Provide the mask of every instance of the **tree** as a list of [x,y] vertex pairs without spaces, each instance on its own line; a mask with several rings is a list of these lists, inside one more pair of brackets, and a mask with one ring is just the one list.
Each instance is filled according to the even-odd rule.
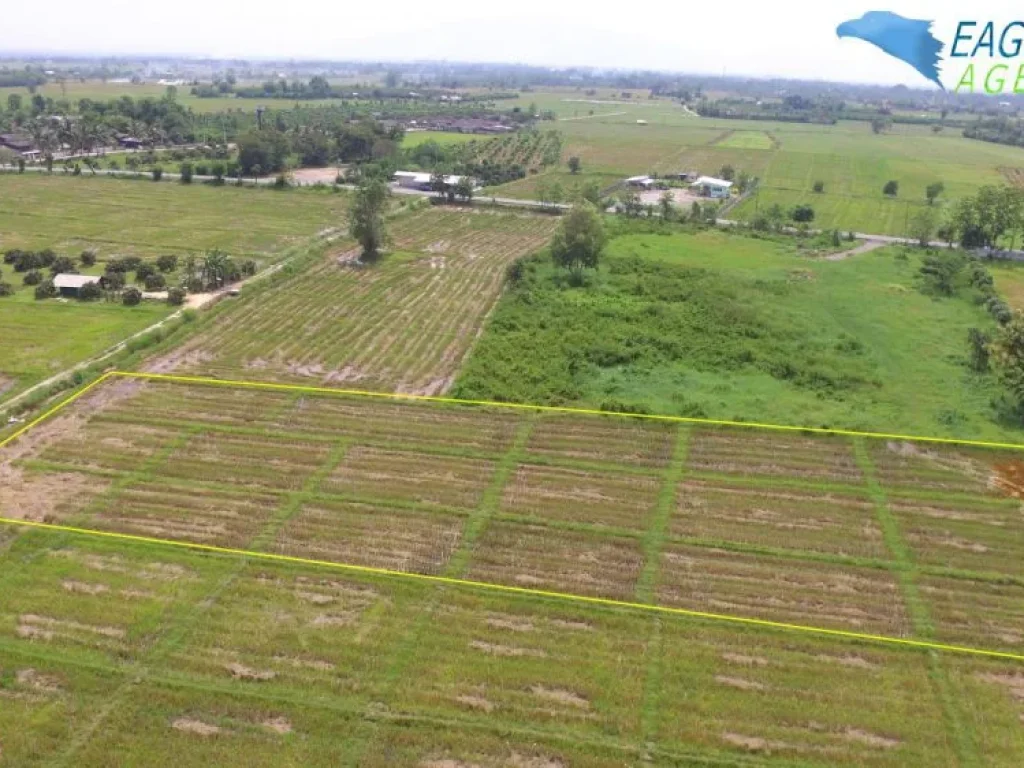
[[232,276],[236,269],[228,254],[218,249],[213,249],[204,255],[200,268],[201,282],[205,289],[219,289],[232,280]]
[[102,297],[102,289],[99,283],[95,282],[87,283],[80,288],[79,291],[78,298],[83,301],[92,301],[97,300]]
[[568,167],[571,174],[575,175],[579,173],[581,169],[581,159],[577,156],[570,156],[568,160]]
[[798,205],[793,208],[790,214],[791,219],[798,223],[808,223],[814,220],[815,214],[813,207],[806,205]]
[[8,95],[7,102],[9,112],[20,112],[22,105],[22,99],[21,95],[14,93]]
[[125,274],[122,272],[106,272],[103,277],[103,281],[107,289],[111,291],[120,291],[125,287],[126,281]]
[[884,185],[883,190],[883,194],[892,197],[896,197],[898,194],[899,186],[899,182],[895,180],[890,180]]
[[824,193],[825,185],[823,181],[815,181],[813,187],[813,191],[819,194]]
[[961,254],[949,251],[943,251],[938,253],[926,256],[919,271],[927,287],[939,294],[950,297],[956,293],[958,279],[965,265],[965,260]]
[[166,254],[158,257],[156,261],[156,265],[159,270],[164,273],[173,271],[177,268],[178,260],[177,255],[171,254]]
[[736,174],[735,168],[731,165],[728,164],[723,166],[720,170],[720,178],[726,181],[731,181],[735,178]]
[[470,203],[474,193],[473,182],[471,178],[467,176],[462,176],[456,184],[454,189],[456,196],[466,203]]
[[181,164],[180,169],[180,179],[183,184],[192,184],[193,176],[194,171],[192,163],[186,161]]
[[643,206],[640,197],[636,192],[629,190],[624,190],[619,197],[619,204],[624,215],[630,218],[637,218],[642,214]]
[[121,297],[122,304],[125,306],[136,306],[142,302],[142,292],[137,288],[133,286],[127,288],[122,292]]
[[873,133],[877,135],[887,131],[891,126],[893,122],[889,119],[880,117],[872,119],[871,126]]
[[583,184],[578,191],[578,198],[587,202],[598,208],[601,204],[601,188],[598,182],[594,181],[590,181]]
[[90,249],[86,249],[80,255],[80,262],[85,267],[91,267],[96,264],[97,256],[97,251]]
[[34,295],[36,300],[44,300],[58,296],[58,291],[54,285],[52,280],[48,279],[36,285]]
[[151,174],[153,182],[158,182],[162,180],[163,170],[160,166],[156,166],[151,169]]
[[75,264],[71,258],[66,256],[62,256],[54,259],[50,265],[51,273],[55,275],[63,273],[72,273],[76,271]]
[[607,238],[601,220],[595,208],[586,202],[573,207],[562,221],[552,240],[551,247],[552,258],[557,267],[569,269],[577,279],[582,276],[582,269],[596,269]]
[[0,297],[6,297],[14,295],[15,290],[13,284],[5,282],[0,282]]
[[166,288],[166,279],[162,273],[155,273],[147,276],[144,281],[146,291],[151,292],[162,290]]
[[1012,319],[1000,329],[999,333],[990,346],[990,351],[999,379],[1008,392],[1018,410],[1024,409],[1024,314],[1018,311],[1014,313]]
[[974,372],[983,373],[988,371],[990,367],[990,353],[989,346],[991,342],[989,335],[976,328],[971,328],[968,332],[968,342],[970,350],[970,357],[969,366]]
[[184,303],[186,296],[186,291],[180,287],[172,287],[168,290],[167,301],[168,304],[174,306],[180,306]]
[[430,182],[430,186],[431,190],[437,193],[439,197],[444,197],[447,191],[448,185],[446,180],[447,178],[445,171],[440,168],[435,168],[431,175]]
[[350,226],[351,235],[357,239],[362,247],[362,261],[372,261],[377,259],[388,238],[386,230],[384,215],[391,190],[383,180],[369,178],[362,181],[354,194],[349,210]]
[[935,201],[945,190],[944,183],[940,181],[939,182],[935,182],[927,186],[926,191],[926,198],[929,205],[933,205]]
[[776,203],[769,207],[765,215],[772,230],[777,231],[781,229],[786,219],[785,211],[780,204]]
[[151,263],[146,262],[138,265],[135,271],[135,278],[136,282],[144,282],[151,276],[157,274],[157,267]]
[[910,234],[919,244],[923,248],[928,247],[931,241],[935,236],[938,225],[938,217],[935,210],[931,208],[922,208],[915,216],[911,222],[910,227]]
[[675,217],[675,213],[674,196],[670,191],[666,190],[659,198],[659,208],[662,219],[667,222],[672,221]]
[[43,280],[43,275],[41,271],[37,270],[30,270],[24,274],[23,283],[26,286],[32,286],[39,285]]

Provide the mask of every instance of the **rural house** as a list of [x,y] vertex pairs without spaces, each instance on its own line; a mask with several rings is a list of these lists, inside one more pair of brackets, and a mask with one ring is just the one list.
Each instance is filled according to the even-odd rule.
[[[394,174],[393,179],[400,187],[420,190],[425,191],[432,191],[432,174],[425,172],[399,171]],[[454,187],[462,180],[463,176],[453,175],[447,175],[444,179],[446,185],[450,187]]]
[[81,290],[85,285],[94,284],[102,284],[102,279],[100,276],[69,274],[58,274],[53,279],[54,286],[59,292],[62,297],[78,298]]
[[19,134],[0,134],[0,146],[11,150],[19,154],[24,157],[32,157],[39,154],[30,137]]
[[711,177],[702,176],[690,186],[694,190],[701,196],[716,199],[724,199],[729,197],[733,183],[728,181]]

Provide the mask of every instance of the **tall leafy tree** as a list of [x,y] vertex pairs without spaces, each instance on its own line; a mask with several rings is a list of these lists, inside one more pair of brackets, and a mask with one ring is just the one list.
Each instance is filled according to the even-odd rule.
[[353,197],[349,211],[351,233],[359,242],[362,247],[362,260],[371,261],[378,258],[381,250],[386,244],[388,239],[384,215],[391,190],[383,180],[370,178],[362,181]]
[[552,258],[556,266],[570,270],[577,277],[581,277],[583,269],[596,269],[606,241],[606,235],[600,218],[595,208],[588,203],[581,203],[574,206],[562,221],[552,240],[551,247]]

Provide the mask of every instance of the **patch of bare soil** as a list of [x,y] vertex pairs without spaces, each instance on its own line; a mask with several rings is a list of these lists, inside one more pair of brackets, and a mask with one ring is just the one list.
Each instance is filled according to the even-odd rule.
[[516,618],[496,615],[493,615],[487,618],[486,623],[489,627],[500,629],[504,629],[515,632],[529,632],[534,630],[534,625],[529,621]]
[[109,587],[103,584],[93,584],[71,580],[64,580],[61,587],[68,592],[95,596],[109,591]]
[[507,762],[509,768],[566,768],[566,764],[562,760],[540,756],[525,756],[514,752],[509,758]]
[[859,245],[851,249],[837,253],[831,254],[825,257],[825,261],[840,261],[855,256],[870,252],[888,245],[886,242],[877,240],[867,240]]
[[551,622],[552,625],[562,629],[566,629],[576,631],[593,631],[593,626],[585,621],[580,621],[557,619],[552,619]]
[[504,657],[522,657],[526,656],[539,658],[543,658],[548,655],[542,650],[522,648],[489,643],[481,641],[474,640],[470,642],[470,647],[490,655]]
[[14,379],[10,377],[0,374],[0,395],[3,395],[6,391],[12,387],[14,383]]
[[278,663],[286,664],[298,668],[305,668],[320,671],[330,671],[335,669],[335,664],[317,659],[303,659],[284,656],[276,656],[272,659]]
[[752,751],[768,751],[770,747],[770,743],[764,738],[747,736],[729,732],[722,734],[723,740],[730,744]]
[[88,476],[77,473],[44,473],[27,475],[20,469],[5,463],[0,465],[0,512],[6,517],[34,521],[52,521],[57,519],[57,509],[72,512],[84,505],[90,497],[103,491],[109,483],[94,476]]
[[265,720],[261,724],[261,726],[275,733],[283,735],[292,732],[293,729],[290,721],[283,717],[278,717]]
[[62,688],[58,679],[52,676],[42,674],[31,668],[18,670],[16,674],[16,680],[19,685],[31,688],[37,691],[48,693],[54,693],[59,692]]
[[327,595],[319,593],[298,590],[295,594],[299,599],[317,606],[327,605],[336,601],[338,597],[331,595]]
[[456,701],[471,708],[489,713],[495,709],[495,705],[483,697],[472,695],[461,695],[456,697]]
[[820,660],[838,664],[844,666],[861,669],[877,669],[878,665],[871,662],[859,656],[847,654],[842,656],[818,655],[816,658]]
[[286,365],[286,369],[290,374],[311,378],[322,378],[325,371],[322,365],[318,363],[308,364],[293,362]]
[[529,690],[536,696],[547,700],[581,709],[590,709],[590,703],[587,699],[571,691],[555,688],[550,688],[540,685],[532,685]]
[[236,679],[261,682],[268,681],[276,677],[277,673],[271,670],[261,671],[253,669],[236,662],[228,664],[224,668]]
[[889,749],[894,748],[900,745],[901,741],[898,739],[891,738],[854,728],[847,728],[844,735],[848,740],[855,741],[869,746]]
[[978,680],[1002,686],[1007,688],[1013,698],[1019,701],[1024,701],[1024,673],[1005,674],[989,673],[975,675]]
[[177,730],[184,732],[202,736],[210,736],[223,732],[220,727],[191,718],[182,717],[175,720],[171,723],[171,727]]
[[167,374],[172,373],[182,368],[193,368],[198,365],[212,360],[214,356],[204,350],[195,348],[191,348],[187,345],[181,348],[149,361],[143,369],[148,373]]
[[993,466],[994,473],[991,484],[1013,498],[1024,499],[1024,461],[1009,461]]
[[37,637],[48,640],[59,634],[70,630],[75,631],[83,631],[113,639],[120,639],[125,637],[125,630],[115,627],[86,624],[69,620],[65,620],[31,614],[24,614],[19,616],[16,631],[19,637],[32,638]]
[[757,682],[729,676],[720,675],[716,675],[715,679],[719,684],[738,689],[748,691],[763,691],[767,688],[762,684]]
[[291,175],[295,183],[299,185],[310,185],[319,184],[331,185],[335,184],[339,174],[343,172],[343,168],[336,166],[330,166],[321,168],[302,168],[291,171]]
[[761,667],[769,665],[769,661],[763,657],[749,656],[732,653],[723,653],[722,658],[727,661],[745,666],[754,666]]
[[420,762],[420,768],[484,768],[480,765],[475,763],[468,763],[460,760],[448,759],[433,759]]

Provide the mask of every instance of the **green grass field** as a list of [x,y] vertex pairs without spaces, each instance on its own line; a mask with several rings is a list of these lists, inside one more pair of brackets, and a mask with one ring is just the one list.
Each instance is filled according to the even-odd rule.
[[[1023,745],[1018,663],[678,616],[347,571],[5,526],[0,526],[0,737],[6,761],[25,766],[108,766],[111,754],[134,764],[211,765],[408,767],[722,766],[894,768],[905,765],[1015,767]],[[1024,639],[1018,503],[989,480],[1015,478],[1015,454],[581,416],[172,383],[112,381],[92,392],[26,440],[0,450],[0,513],[103,531],[560,592],[1019,653]]]
[[406,133],[402,142],[402,148],[411,148],[430,141],[438,143],[442,145],[455,145],[482,139],[479,135],[447,132],[431,131],[412,131]]
[[1021,439],[1022,431],[999,422],[991,404],[999,389],[991,376],[972,374],[966,366],[968,328],[992,329],[993,323],[967,290],[959,298],[937,299],[918,290],[918,253],[884,248],[835,262],[806,256],[789,240],[774,242],[715,231],[695,234],[622,234],[610,242],[601,269],[587,288],[571,288],[543,256],[531,263],[522,287],[507,292],[452,390],[460,396],[531,402],[566,402],[716,418],[915,434]]
[[[565,135],[563,162],[572,155],[581,157],[584,176],[594,174],[603,178],[693,170],[712,176],[727,164],[761,179],[760,199],[747,201],[732,212],[736,218],[751,219],[758,209],[778,203],[787,208],[806,202],[816,207],[816,226],[883,234],[904,235],[915,213],[925,204],[925,187],[938,180],[946,185],[946,202],[974,192],[980,185],[1006,183],[1002,168],[1024,168],[1024,149],[964,139],[958,129],[948,128],[937,134],[928,126],[896,125],[884,135],[874,135],[867,122],[843,121],[834,126],[699,118],[672,101],[636,94],[632,100],[624,100],[606,92],[592,98],[570,88],[557,91],[524,94],[520,102],[535,102],[539,109],[554,109],[560,118],[554,125]],[[494,194],[527,197],[533,186],[516,183],[497,188]],[[888,180],[900,181],[900,194],[894,202],[881,193]],[[817,180],[825,184],[824,194],[814,194],[811,189]]]
[[[286,249],[304,243],[323,230],[344,225],[346,196],[295,190],[283,194],[265,190],[83,177],[71,178],[0,174],[0,252],[12,249],[40,250],[47,248],[76,259],[84,249],[97,249],[99,262],[92,272],[100,273],[106,260],[128,254],[151,258],[164,254],[201,256],[207,249],[220,248],[239,260],[251,258],[266,266]],[[0,397],[8,397],[80,361],[90,357],[169,314],[167,305],[146,303],[134,308],[98,303],[34,301],[31,289],[22,287],[22,276],[6,265],[1,267],[3,278],[18,289],[16,295],[0,300]]]

